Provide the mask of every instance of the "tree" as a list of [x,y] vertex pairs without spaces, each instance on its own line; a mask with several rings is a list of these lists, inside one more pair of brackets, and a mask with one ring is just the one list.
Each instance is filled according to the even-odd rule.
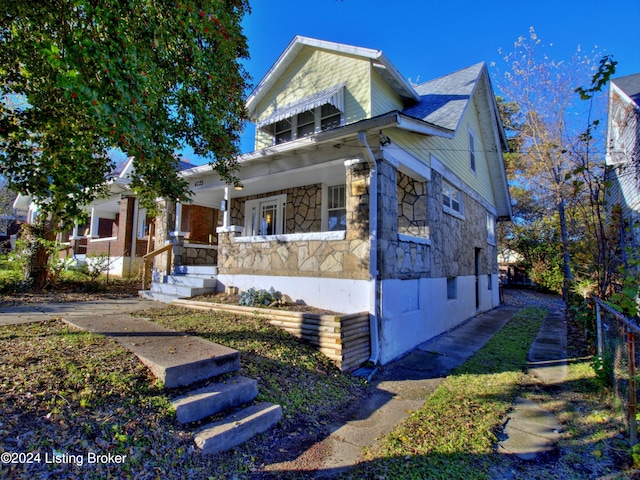
[[132,188],[144,199],[163,198],[185,201],[189,197],[188,184],[177,175],[174,151],[188,145],[228,181],[233,181],[240,132],[246,116],[243,99],[249,77],[238,61],[249,56],[247,44],[239,23],[248,9],[247,0],[139,0],[134,2],[81,0],[29,1],[0,0],[3,14],[0,18],[0,153],[2,157],[0,172],[8,178],[13,189],[31,196],[39,206],[40,234],[51,240],[56,229],[65,227],[83,215],[82,207],[105,193],[105,180],[113,175],[114,166],[106,154],[114,146],[134,157],[135,175]]
[[532,27],[527,38],[521,36],[515,44],[513,51],[505,55],[504,59],[509,68],[498,80],[498,88],[509,101],[518,105],[512,110],[516,118],[512,123],[517,126],[517,134],[521,140],[520,154],[514,157],[513,175],[516,183],[544,210],[556,212],[549,217],[555,219],[562,252],[563,296],[567,300],[569,287],[573,277],[571,257],[572,241],[580,226],[572,230],[570,210],[580,201],[581,190],[577,186],[574,175],[576,164],[572,153],[576,144],[580,141],[584,123],[577,123],[574,119],[580,117],[578,97],[575,93],[576,86],[584,84],[584,80],[591,75],[595,62],[591,55],[583,54],[580,48],[569,62],[556,61],[549,57],[544,46]]

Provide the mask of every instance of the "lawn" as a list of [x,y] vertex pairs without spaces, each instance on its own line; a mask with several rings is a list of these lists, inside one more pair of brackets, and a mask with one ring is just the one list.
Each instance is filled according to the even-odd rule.
[[[180,330],[241,350],[241,374],[258,379],[260,400],[273,401],[283,406],[284,418],[278,427],[231,451],[214,457],[202,457],[191,442],[196,425],[185,427],[176,422],[168,402],[167,392],[133,356],[108,338],[73,330],[58,321],[0,328],[0,395],[2,402],[0,421],[0,452],[40,453],[42,461],[30,464],[0,464],[0,478],[189,478],[271,478],[265,468],[274,463],[291,460],[328,435],[326,424],[339,417],[341,411],[367,394],[367,386],[355,377],[339,373],[332,363],[309,345],[259,319],[240,315],[200,312],[171,307],[144,313],[163,326]],[[628,468],[629,452],[622,435],[620,419],[607,393],[598,390],[588,360],[576,358],[569,368],[569,376],[563,386],[545,387],[526,374],[526,354],[544,315],[544,310],[525,309],[490,340],[486,346],[445,380],[419,411],[415,412],[375,448],[365,452],[365,461],[345,476],[352,478],[597,478],[628,478],[634,475]],[[516,395],[525,395],[558,415],[566,431],[557,454],[533,464],[495,453],[496,437]],[[87,459],[88,453],[127,455],[124,463],[80,465],[72,459]],[[70,460],[65,463],[44,463],[44,456]]]
[[[526,357],[531,343],[537,334],[546,311],[527,307],[518,314],[475,355],[450,375],[426,401],[424,405],[374,448],[365,453],[365,461],[355,470],[349,474],[348,478],[475,479],[537,479],[558,478],[567,479],[602,478],[629,478],[634,473],[628,469],[630,461],[629,448],[622,434],[622,421],[609,393],[598,388],[588,358],[576,359],[570,364],[567,379],[563,385],[545,386],[526,373]],[[517,394],[535,401],[558,416],[565,430],[556,455],[543,457],[535,462],[522,462],[511,456],[497,453],[496,440]]]
[[[198,424],[185,427],[176,422],[168,402],[167,393],[135,357],[107,338],[74,330],[59,321],[0,328],[0,396],[3,401],[0,422],[0,452],[17,452],[39,454],[41,461],[28,464],[0,464],[0,478],[107,478],[209,478],[240,477],[258,469],[262,463],[290,459],[291,455],[324,437],[326,423],[343,409],[366,393],[366,387],[360,379],[339,372],[330,361],[307,344],[259,319],[236,315],[212,314],[174,308],[147,313],[160,324],[190,332],[241,350],[242,373],[259,381],[259,399],[278,403],[283,406],[284,419],[276,429],[260,436],[231,452],[214,457],[203,457],[194,447],[192,436]],[[70,459],[87,458],[90,453],[126,455],[126,462],[119,464],[44,463],[46,456]]]

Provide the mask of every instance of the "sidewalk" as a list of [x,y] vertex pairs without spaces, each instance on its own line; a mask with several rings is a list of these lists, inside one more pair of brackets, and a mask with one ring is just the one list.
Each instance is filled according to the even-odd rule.
[[50,320],[55,318],[84,317],[88,316],[97,317],[161,307],[163,304],[158,303],[136,297],[131,298],[99,300],[83,302],[52,303],[42,304],[31,304],[16,306],[0,307],[0,326],[28,323]]

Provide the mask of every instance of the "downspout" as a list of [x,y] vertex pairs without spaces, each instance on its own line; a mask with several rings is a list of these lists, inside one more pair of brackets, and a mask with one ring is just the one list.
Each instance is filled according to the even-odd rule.
[[371,354],[369,361],[375,364],[379,362],[379,327],[378,322],[381,318],[381,304],[380,300],[377,258],[377,230],[378,220],[377,216],[378,194],[377,163],[366,138],[366,132],[360,131],[357,137],[358,143],[362,149],[363,154],[370,168],[369,205],[369,225],[370,277],[372,280],[370,290],[370,301],[373,306],[373,312],[370,316],[370,332]]

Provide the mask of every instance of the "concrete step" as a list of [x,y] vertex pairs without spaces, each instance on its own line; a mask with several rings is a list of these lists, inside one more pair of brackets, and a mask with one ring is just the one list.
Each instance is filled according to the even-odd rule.
[[138,293],[139,297],[154,301],[170,304],[175,300],[181,298],[177,295],[173,294],[169,294],[161,292],[148,290],[139,290]]
[[194,336],[168,329],[144,319],[127,315],[109,315],[107,316],[87,316],[69,317],[65,321],[81,329],[110,336],[137,356],[167,388],[184,386],[239,370],[240,366],[240,355],[238,351]]
[[185,265],[181,266],[175,266],[175,274],[190,275],[196,275],[213,277],[217,275],[218,271],[217,266],[205,265]]
[[176,274],[174,275],[165,275],[161,283],[175,285],[188,286],[198,288],[208,288],[215,289],[218,283],[216,277],[211,277],[199,275],[190,275]]
[[268,430],[282,419],[282,410],[280,405],[264,402],[240,410],[229,415],[224,419],[206,426],[195,435],[195,443],[201,449],[203,454],[215,454],[230,449],[243,443],[258,434]]
[[153,282],[151,286],[151,291],[165,294],[174,295],[180,298],[188,298],[210,292],[215,291],[215,288],[199,288],[186,285],[182,285],[165,283],[159,283]]
[[225,410],[251,402],[258,394],[257,380],[240,376],[236,376],[214,384],[190,392],[183,396],[176,398],[171,402],[176,412],[176,419],[183,424],[197,421]]

